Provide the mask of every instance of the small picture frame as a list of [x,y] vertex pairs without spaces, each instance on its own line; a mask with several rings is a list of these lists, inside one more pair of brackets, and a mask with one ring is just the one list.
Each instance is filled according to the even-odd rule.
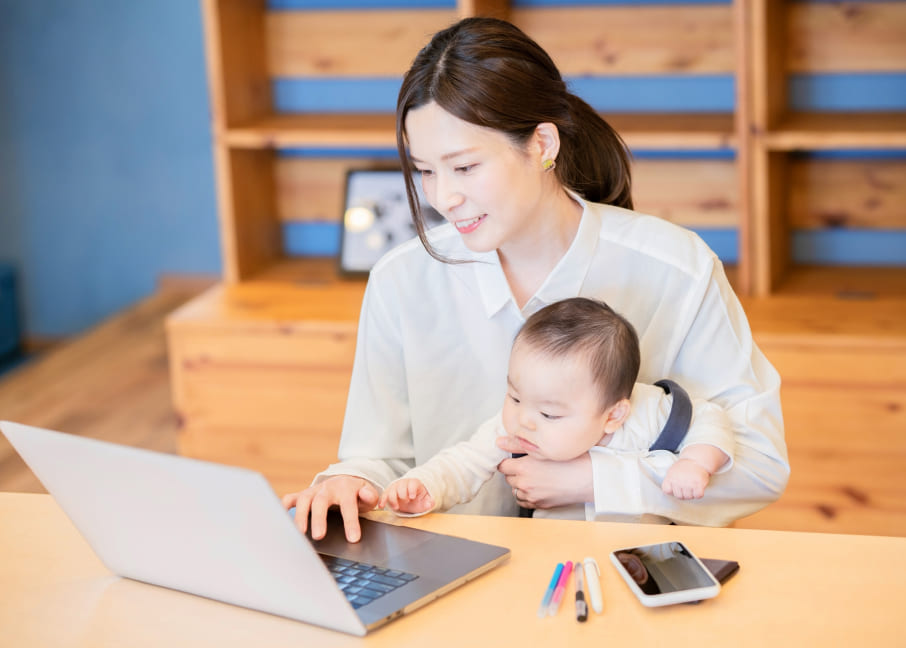
[[[396,169],[350,169],[346,174],[344,213],[342,220],[339,259],[340,272],[345,275],[367,275],[381,256],[394,247],[416,236],[416,231],[407,202],[403,171]],[[428,203],[421,191],[420,181],[416,177],[416,185],[428,229],[445,221]]]

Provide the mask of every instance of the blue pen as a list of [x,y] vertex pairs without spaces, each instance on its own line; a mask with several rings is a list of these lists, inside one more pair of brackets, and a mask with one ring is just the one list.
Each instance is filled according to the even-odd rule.
[[555,569],[548,587],[545,593],[537,613],[538,618],[542,618],[547,615],[549,603],[553,595],[564,566],[562,563],[558,563]]

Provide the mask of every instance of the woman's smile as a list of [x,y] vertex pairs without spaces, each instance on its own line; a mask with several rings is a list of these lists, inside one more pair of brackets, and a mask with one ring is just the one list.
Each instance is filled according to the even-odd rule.
[[488,215],[484,214],[483,215],[472,218],[454,221],[453,223],[459,233],[464,234],[470,233],[476,230]]

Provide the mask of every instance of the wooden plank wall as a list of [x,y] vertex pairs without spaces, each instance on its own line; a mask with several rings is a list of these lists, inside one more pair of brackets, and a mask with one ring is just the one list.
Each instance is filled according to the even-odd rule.
[[906,160],[864,159],[855,160],[839,159],[821,159],[803,160],[794,158],[789,165],[789,192],[786,207],[790,227],[794,229],[814,229],[848,227],[870,229],[906,229]]
[[854,2],[848,3],[796,2],[789,3],[786,27],[786,41],[790,44],[787,49],[786,68],[788,72],[862,72],[866,71],[899,72],[906,70],[906,5],[901,2]]

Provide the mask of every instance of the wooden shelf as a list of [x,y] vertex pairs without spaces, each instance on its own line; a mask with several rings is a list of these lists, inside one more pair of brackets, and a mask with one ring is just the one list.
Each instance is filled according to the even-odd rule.
[[337,327],[344,331],[355,330],[365,287],[365,279],[344,279],[337,274],[335,259],[285,259],[275,263],[253,277],[241,282],[217,285],[173,313],[168,320],[168,328],[172,331],[203,328],[238,329],[247,331],[253,328],[287,332],[292,329],[323,325]]
[[646,114],[607,114],[603,116],[618,131],[631,150],[722,150],[736,147],[736,138],[734,130],[734,116],[729,113],[699,114],[673,114],[650,113]]
[[218,137],[229,146],[239,148],[290,148],[297,147],[377,149],[396,148],[395,116],[391,114],[301,114],[297,115],[273,115],[247,125],[231,128]]
[[866,149],[906,149],[906,113],[791,113],[782,118],[777,127],[761,135],[765,146],[770,150],[783,151],[807,150]]
[[790,294],[783,293],[761,298],[741,298],[750,326],[759,344],[798,344],[828,348],[868,346],[877,349],[898,349],[900,353],[906,353],[906,320],[903,316],[904,300],[881,297],[856,300],[827,295],[823,296]]
[[[229,129],[218,135],[223,143],[234,148],[278,148],[310,147],[336,149],[396,149],[395,116],[391,114],[296,114],[292,115],[272,115],[260,120]],[[735,147],[734,116],[728,113],[706,114],[651,114],[609,114],[603,115],[632,149],[679,150],[717,150]]]
[[851,267],[829,266],[792,266],[775,287],[774,294],[787,297],[805,297],[811,295],[833,297],[855,301],[854,309],[858,309],[860,300],[887,299],[899,300],[900,308],[900,317],[906,323],[906,267]]

